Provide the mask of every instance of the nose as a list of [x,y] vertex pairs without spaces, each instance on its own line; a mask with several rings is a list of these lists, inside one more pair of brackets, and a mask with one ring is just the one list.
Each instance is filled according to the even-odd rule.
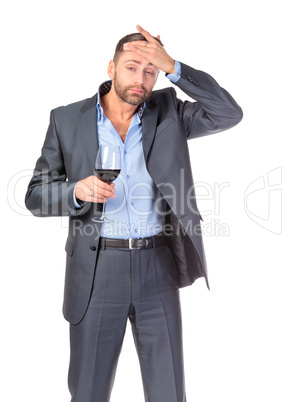
[[144,72],[140,71],[137,74],[136,78],[135,76],[135,83],[139,84],[143,84],[144,82]]

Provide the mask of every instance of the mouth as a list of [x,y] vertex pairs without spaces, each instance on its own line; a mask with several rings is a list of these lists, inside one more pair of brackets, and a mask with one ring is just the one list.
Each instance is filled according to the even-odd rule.
[[140,89],[135,88],[131,88],[130,91],[131,92],[135,94],[139,94],[140,95],[144,94],[144,91]]

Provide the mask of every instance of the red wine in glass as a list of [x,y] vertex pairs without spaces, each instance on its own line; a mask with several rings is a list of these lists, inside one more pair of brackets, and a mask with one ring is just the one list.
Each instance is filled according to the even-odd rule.
[[109,184],[111,183],[117,178],[120,173],[121,169],[96,169],[96,176],[102,181]]
[[[97,155],[95,166],[95,173],[98,179],[108,184],[112,183],[116,179],[120,173],[121,169],[121,154],[120,147],[116,146],[100,145]],[[105,214],[106,201],[104,197],[103,209],[101,217],[96,217],[92,218],[92,221],[97,222],[111,222],[107,218]]]

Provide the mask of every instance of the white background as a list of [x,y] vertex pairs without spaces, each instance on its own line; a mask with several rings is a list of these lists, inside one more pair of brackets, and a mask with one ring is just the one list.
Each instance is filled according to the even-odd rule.
[[[88,0],[8,1],[1,11],[1,186],[1,343],[1,394],[6,402],[25,400],[32,402],[69,402],[66,380],[69,356],[68,327],[61,314],[65,259],[64,247],[67,231],[67,219],[35,219],[24,208],[24,197],[31,172],[39,155],[48,125],[49,113],[52,108],[92,96],[97,90],[99,84],[107,78],[106,67],[119,38],[134,31],[137,23],[155,35],[160,34],[167,51],[176,59],[209,73],[233,95],[244,111],[244,119],[238,126],[226,132],[190,142],[191,158],[195,182],[207,184],[198,187],[199,209],[203,211],[205,240],[211,291],[206,291],[204,279],[181,291],[183,315],[187,395],[188,402],[243,402],[268,401],[287,402],[288,327],[287,322],[287,208],[287,148],[284,144],[287,133],[287,22],[284,1],[185,1],[172,3],[157,1],[133,2],[129,1],[103,2]],[[128,324],[123,351],[119,363],[112,401],[144,402],[136,353]],[[157,84],[157,89],[171,84],[163,75]],[[219,197],[210,191],[225,183]],[[179,90],[179,97],[186,98]]]

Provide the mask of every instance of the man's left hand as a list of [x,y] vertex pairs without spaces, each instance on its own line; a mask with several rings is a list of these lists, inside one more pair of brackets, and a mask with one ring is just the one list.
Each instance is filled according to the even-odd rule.
[[[123,46],[123,51],[133,51],[146,59],[157,68],[163,71],[168,74],[175,73],[175,60],[169,56],[163,47],[153,36],[137,24],[137,29],[145,38],[147,42],[143,41],[137,41],[125,43]],[[156,37],[160,40],[160,35]]]

